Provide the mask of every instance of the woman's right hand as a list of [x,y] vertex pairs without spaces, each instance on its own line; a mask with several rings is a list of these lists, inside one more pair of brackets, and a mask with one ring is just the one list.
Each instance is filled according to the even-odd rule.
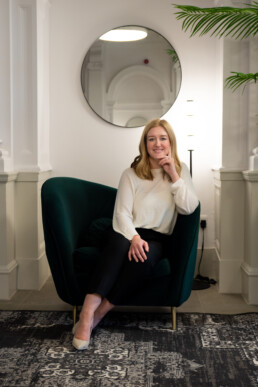
[[132,261],[133,258],[136,262],[142,261],[140,262],[143,262],[148,259],[147,258],[145,251],[147,252],[149,251],[149,247],[147,242],[142,239],[141,238],[139,235],[135,235],[132,240],[131,243],[128,254],[129,261]]

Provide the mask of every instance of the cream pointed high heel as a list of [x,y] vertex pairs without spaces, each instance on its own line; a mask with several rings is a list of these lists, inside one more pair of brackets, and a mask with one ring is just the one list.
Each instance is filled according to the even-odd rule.
[[86,341],[78,339],[74,337],[72,343],[73,346],[78,350],[83,350],[88,349],[88,348],[90,341]]
[[[87,349],[90,343],[90,340],[86,341],[86,340],[77,339],[76,337],[73,337],[72,345],[78,350],[83,350]],[[74,326],[72,330],[72,333],[75,334],[78,323],[78,321]],[[92,329],[91,327],[90,334],[91,334]]]

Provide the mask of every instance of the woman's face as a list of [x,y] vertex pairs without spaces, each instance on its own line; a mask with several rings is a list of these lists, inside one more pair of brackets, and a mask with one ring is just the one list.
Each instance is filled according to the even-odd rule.
[[151,164],[152,165],[150,166],[155,168],[159,167],[159,161],[166,156],[171,155],[171,146],[170,141],[168,135],[166,131],[163,127],[159,126],[151,128],[147,134],[146,145],[147,143],[147,150],[150,160]]

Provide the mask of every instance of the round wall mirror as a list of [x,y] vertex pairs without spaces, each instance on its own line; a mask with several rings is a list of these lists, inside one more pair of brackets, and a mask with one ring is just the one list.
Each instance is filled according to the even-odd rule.
[[[109,35],[104,34],[92,44],[83,61],[81,72],[81,83],[84,96],[93,111],[106,121],[118,126],[129,128],[143,126],[150,120],[157,117],[161,117],[168,111],[175,101],[179,92],[182,76],[180,62],[177,54],[169,42],[158,33],[148,28],[136,26],[123,26],[109,31]],[[134,35],[138,31],[139,37]]]

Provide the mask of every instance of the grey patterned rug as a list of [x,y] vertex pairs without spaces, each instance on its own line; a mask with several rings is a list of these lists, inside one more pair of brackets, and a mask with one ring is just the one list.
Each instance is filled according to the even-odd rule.
[[4,387],[19,386],[17,387],[34,386],[40,387],[75,386],[123,386],[127,387],[146,386],[180,386],[249,387],[258,385],[258,346],[257,342],[258,326],[258,314],[226,315],[194,314],[177,313],[178,326],[176,331],[170,331],[171,322],[169,314],[111,312],[94,332],[89,350],[78,352],[72,346],[72,327],[71,312],[0,311],[0,385]]

